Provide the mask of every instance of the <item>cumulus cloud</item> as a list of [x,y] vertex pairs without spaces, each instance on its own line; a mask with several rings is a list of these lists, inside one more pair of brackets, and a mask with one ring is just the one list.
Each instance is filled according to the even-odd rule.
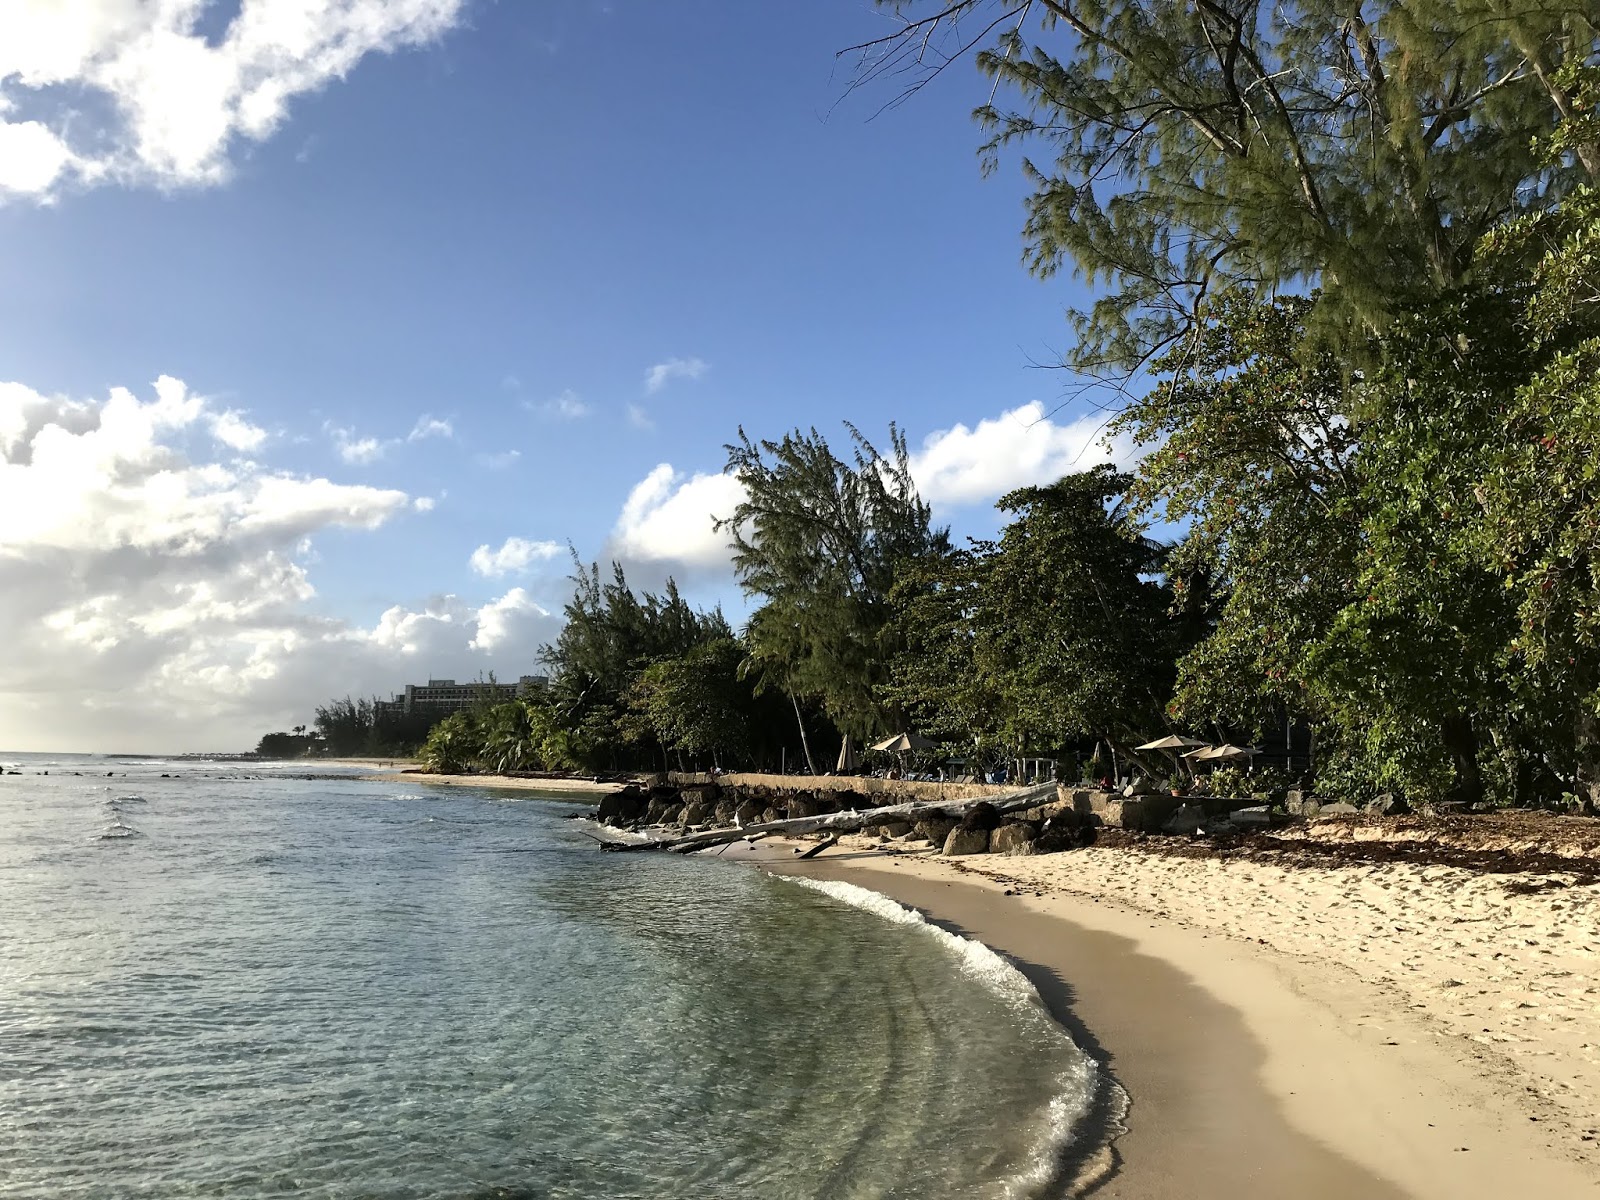
[[506,539],[498,549],[492,549],[488,544],[481,545],[470,555],[469,564],[477,574],[487,577],[498,577],[525,570],[536,561],[546,561],[560,555],[564,549],[560,543],[549,541],[536,541],[513,536]]
[[1059,424],[1048,417],[1042,405],[1032,402],[992,418],[983,419],[973,428],[961,423],[928,436],[910,461],[913,477],[924,498],[935,504],[957,505],[990,502],[1014,488],[1052,482],[1068,472],[1085,470],[1101,462],[1132,462],[1132,445],[1120,443],[1108,446],[1102,441],[1103,419],[1090,416]]
[[346,76],[365,56],[430,43],[457,22],[465,0],[241,0],[223,28],[214,29],[233,4],[215,0],[8,0],[0,6],[0,192],[46,198],[67,181],[84,185],[112,181],[168,187],[216,184],[228,176],[231,153],[239,143],[264,141],[283,123],[292,100]]
[[475,614],[475,633],[469,644],[472,649],[487,652],[499,652],[511,647],[539,646],[550,639],[552,631],[559,623],[550,612],[539,605],[521,588],[517,587],[478,609]]
[[660,391],[670,382],[677,379],[698,380],[708,371],[710,365],[698,358],[672,358],[663,362],[655,364],[647,369],[644,382],[645,390],[648,394],[654,394]]
[[265,430],[250,423],[240,413],[230,410],[211,414],[208,420],[211,436],[219,442],[235,450],[249,454],[259,449],[266,440],[267,434]]
[[692,568],[718,568],[729,564],[728,535],[714,530],[714,520],[729,517],[747,493],[737,479],[724,473],[684,475],[665,462],[651,471],[630,493],[611,536],[610,548],[612,555],[626,561],[678,564]]
[[386,692],[420,673],[453,671],[464,678],[492,668],[510,676],[529,669],[559,624],[522,593],[481,605],[441,596],[416,609],[394,606],[369,627],[317,614],[311,570],[315,537],[333,528],[373,531],[420,505],[402,492],[280,472],[241,456],[223,463],[192,458],[185,450],[217,444],[191,434],[210,431],[221,413],[175,378],[163,377],[144,399],[120,387],[103,400],[79,401],[43,394],[19,383],[0,383],[0,626],[12,635],[0,663],[0,726],[12,748],[162,749],[247,748],[262,731],[303,722],[329,695]]

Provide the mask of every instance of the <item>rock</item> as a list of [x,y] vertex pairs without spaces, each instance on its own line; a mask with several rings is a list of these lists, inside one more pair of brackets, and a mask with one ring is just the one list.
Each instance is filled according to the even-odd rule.
[[1203,809],[1196,805],[1184,804],[1165,822],[1162,828],[1169,834],[1184,836],[1193,836],[1199,833],[1204,826],[1206,818]]
[[879,827],[880,835],[892,839],[898,839],[906,836],[912,832],[913,828],[912,823],[901,820],[885,823]]
[[680,803],[674,802],[664,806],[659,817],[655,823],[664,824],[678,823],[686,806]]
[[924,838],[942,848],[950,832],[957,826],[958,822],[951,818],[935,815],[928,815],[917,820],[912,827],[916,836]]
[[1264,826],[1271,824],[1271,815],[1268,806],[1264,805],[1235,809],[1229,816],[1229,821],[1236,826]]
[[982,828],[965,828],[958,826],[950,830],[943,846],[943,853],[948,856],[983,854],[989,850],[990,831]]
[[730,796],[724,795],[717,803],[714,814],[716,822],[721,825],[730,825],[734,823],[736,813],[739,807],[738,801]]
[[639,819],[645,807],[645,803],[642,792],[638,787],[629,786],[602,799],[598,807],[597,818],[600,822],[614,825],[631,824]]
[[1320,805],[1319,817],[1353,816],[1360,815],[1360,810],[1353,805],[1343,801],[1335,803]]
[[1026,854],[1038,835],[1038,831],[1033,825],[1022,822],[1014,822],[1002,825],[991,833],[989,849],[992,854]]
[[736,823],[742,826],[746,826],[758,823],[762,817],[763,809],[754,800],[747,800],[739,804],[735,812]]
[[681,817],[682,823],[687,826],[706,824],[714,812],[711,806],[701,800],[693,800],[685,804]]
[[1402,799],[1396,797],[1390,793],[1383,793],[1376,797],[1365,805],[1365,811],[1370,815],[1387,816],[1400,815],[1410,811],[1409,805]]
[[783,813],[775,807],[769,806],[761,814],[759,820],[763,823],[769,823],[783,819]]
[[819,808],[815,795],[808,792],[798,792],[788,798],[786,805],[789,818],[801,818],[819,815]]
[[986,801],[980,801],[967,810],[960,822],[960,828],[967,830],[981,830],[987,832],[998,828],[1001,823],[1001,817],[994,805]]

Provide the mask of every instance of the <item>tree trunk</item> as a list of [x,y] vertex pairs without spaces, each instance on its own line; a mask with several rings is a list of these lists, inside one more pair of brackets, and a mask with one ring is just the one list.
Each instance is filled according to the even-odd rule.
[[987,802],[1003,813],[1037,806],[1054,800],[1057,794],[1056,784],[1052,782],[998,796],[951,802],[916,801],[859,811],[850,811],[750,825],[742,828],[730,827],[644,842],[604,841],[601,848],[614,851],[667,850],[686,853],[716,845],[769,834],[803,833],[824,830],[835,833],[856,831],[866,825],[908,819],[935,812],[955,816],[982,802]]
[[808,738],[799,707],[797,697],[791,694],[791,700],[793,705],[802,743],[802,747],[808,771],[812,776],[817,774],[810,750]]
[[1476,803],[1484,798],[1484,786],[1477,759],[1478,740],[1469,715],[1464,712],[1456,712],[1446,717],[1442,723],[1441,732],[1443,743],[1450,756],[1455,775],[1451,791],[1452,799]]

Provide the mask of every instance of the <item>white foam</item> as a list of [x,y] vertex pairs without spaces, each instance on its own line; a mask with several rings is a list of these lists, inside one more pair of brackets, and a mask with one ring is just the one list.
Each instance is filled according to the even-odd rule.
[[[1070,1036],[1055,1022],[1034,985],[1007,959],[983,943],[957,935],[927,921],[922,914],[881,893],[846,882],[798,876],[774,876],[824,894],[890,922],[919,930],[935,939],[954,958],[959,970],[1005,1000],[1009,1005],[1039,1011],[1068,1043]],[[1057,1176],[1062,1150],[1072,1143],[1081,1121],[1088,1115],[1098,1087],[1096,1063],[1078,1047],[1075,1065],[1063,1072],[1044,1118],[1044,1131],[1030,1154],[1027,1166],[1001,1183],[1001,1195],[1009,1200],[1022,1200],[1034,1196]],[[1107,1140],[1119,1133],[1127,1096],[1112,1082],[1110,1128],[1103,1133]]]

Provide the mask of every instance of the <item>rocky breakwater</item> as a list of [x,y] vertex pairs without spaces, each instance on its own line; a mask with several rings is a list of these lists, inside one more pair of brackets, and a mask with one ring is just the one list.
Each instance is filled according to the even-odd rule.
[[651,831],[648,846],[686,851],[738,838],[745,829],[754,836],[858,833],[907,848],[931,848],[950,856],[981,854],[1021,855],[1060,852],[1093,843],[1098,829],[1156,830],[1170,817],[1178,801],[1165,795],[1091,791],[1046,784],[994,799],[879,805],[878,797],[846,791],[748,785],[726,786],[714,782],[680,785],[659,779],[627,787],[602,801],[597,816],[602,823],[633,832]]
[[601,801],[596,818],[605,825],[628,830],[674,826],[685,832],[730,826],[743,827],[856,809],[865,810],[878,806],[866,795],[835,791],[824,794],[800,788],[726,787],[713,783],[679,786],[664,781],[647,784],[631,784]]

